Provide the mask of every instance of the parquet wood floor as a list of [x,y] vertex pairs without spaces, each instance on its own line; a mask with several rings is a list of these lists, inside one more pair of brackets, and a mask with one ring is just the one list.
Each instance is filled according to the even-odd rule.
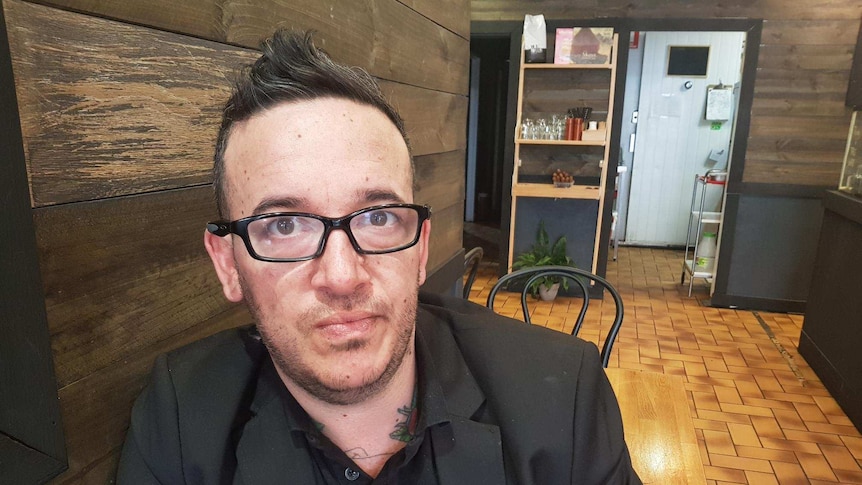
[[[701,303],[708,298],[708,288],[703,280],[695,280],[695,291],[688,297],[688,285],[679,285],[682,251],[620,247],[618,261],[608,261],[607,277],[622,294],[625,306],[624,324],[613,349],[610,367],[641,369],[684,376],[708,484],[785,484],[862,483],[862,437],[796,350],[804,315],[711,308]],[[533,323],[568,332],[579,309],[570,299],[560,297],[553,303],[536,302],[530,309]],[[589,311],[580,337],[599,343],[614,313],[612,305],[595,304]],[[482,264],[469,299],[483,305],[497,276],[497,265]],[[502,291],[498,296],[495,311],[521,319],[519,295]]]

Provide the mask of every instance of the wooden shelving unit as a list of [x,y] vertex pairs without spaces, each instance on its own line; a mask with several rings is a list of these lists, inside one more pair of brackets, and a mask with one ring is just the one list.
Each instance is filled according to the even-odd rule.
[[521,183],[513,186],[512,197],[538,197],[599,200],[601,191],[599,186],[577,185],[566,188],[560,188],[556,187],[552,184],[526,183]]
[[[579,64],[525,63],[522,55],[520,62],[515,133],[514,166],[512,183],[508,265],[510,271],[515,255],[515,238],[519,198],[575,199],[598,202],[595,227],[590,229],[595,233],[592,251],[591,272],[596,272],[601,236],[602,216],[605,200],[608,165],[616,167],[616,163],[609,163],[616,71],[616,58],[619,47],[618,35],[614,33],[612,51],[608,64]],[[586,106],[594,108],[591,120],[605,120],[604,139],[576,141],[521,138],[521,125],[526,116],[541,112],[549,106],[556,107],[556,114],[564,115],[567,108]],[[575,175],[575,185],[566,189],[553,186],[551,175],[557,167]],[[536,179],[547,175],[547,183],[535,183]],[[578,178],[599,184],[578,184]]]
[[573,146],[605,146],[607,141],[592,140],[586,141],[580,140],[576,141],[564,140],[551,140],[529,139],[516,139],[516,144],[525,145]]

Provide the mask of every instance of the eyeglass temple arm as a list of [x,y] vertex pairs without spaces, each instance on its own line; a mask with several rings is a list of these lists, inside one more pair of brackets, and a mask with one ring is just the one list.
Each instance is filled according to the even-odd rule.
[[206,225],[207,231],[217,236],[222,237],[226,236],[230,234],[230,230],[229,223],[223,222],[211,222]]

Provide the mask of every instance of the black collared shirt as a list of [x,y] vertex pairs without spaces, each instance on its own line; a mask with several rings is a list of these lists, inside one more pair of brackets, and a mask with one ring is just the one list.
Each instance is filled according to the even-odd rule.
[[[315,471],[315,484],[385,485],[394,484],[411,484],[422,485],[439,483],[432,443],[435,438],[435,428],[447,425],[449,421],[446,410],[444,397],[433,366],[423,350],[421,339],[417,337],[418,420],[413,439],[408,442],[404,448],[390,457],[376,478],[367,474],[350,458],[320,431],[306,412],[284,386],[280,386],[280,395],[289,429],[294,439],[305,440]],[[270,361],[265,372],[275,372]],[[436,432],[438,440],[445,438]]]

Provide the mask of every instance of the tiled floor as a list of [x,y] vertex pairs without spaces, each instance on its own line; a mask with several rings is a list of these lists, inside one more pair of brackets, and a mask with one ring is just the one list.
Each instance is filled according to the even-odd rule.
[[[680,285],[682,253],[674,250],[620,248],[618,261],[608,261],[607,277],[621,293],[625,304],[625,321],[615,344],[610,367],[634,368],[684,376],[708,483],[717,485],[726,483],[758,484],[862,483],[862,438],[796,349],[803,320],[801,315],[710,308],[700,302],[708,298],[708,289],[703,281],[695,280],[695,291],[688,297],[688,285]],[[559,297],[554,303],[537,303],[532,312],[534,323],[565,331],[571,330],[573,315],[567,313],[569,301]],[[602,315],[602,303],[591,309],[580,336],[595,343],[609,325],[607,315]],[[471,300],[483,304],[497,276],[497,265],[483,265],[471,292]],[[521,318],[518,295],[504,292],[497,296],[496,311]],[[613,304],[606,305],[604,313],[611,313]]]

